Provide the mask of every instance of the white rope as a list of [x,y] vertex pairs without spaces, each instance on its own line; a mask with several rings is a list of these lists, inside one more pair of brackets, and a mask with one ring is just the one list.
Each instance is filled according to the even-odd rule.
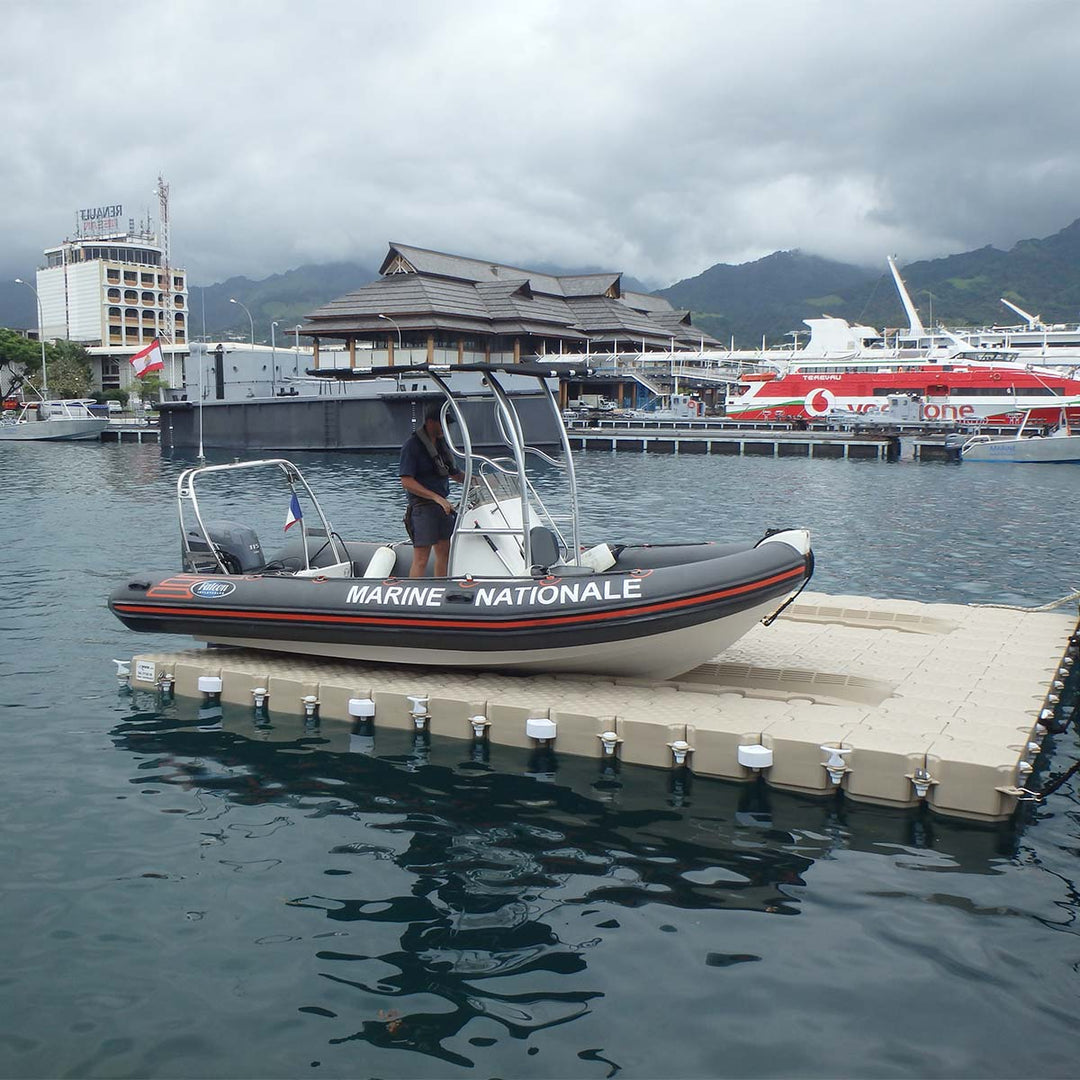
[[1049,611],[1075,600],[1080,600],[1080,589],[1058,600],[1035,607],[1028,607],[1017,605],[986,603],[975,603],[970,606],[984,608],[995,608],[1020,611],[1033,613]]

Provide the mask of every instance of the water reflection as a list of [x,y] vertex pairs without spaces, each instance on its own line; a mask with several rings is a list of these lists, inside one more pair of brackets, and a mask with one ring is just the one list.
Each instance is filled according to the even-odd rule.
[[[822,802],[779,794],[760,784],[741,786],[696,778],[687,770],[662,771],[437,738],[425,734],[292,718],[226,706],[211,712],[184,701],[161,706],[148,694],[135,694],[133,704],[145,706],[113,729],[114,744],[140,758],[132,783],[166,785],[190,795],[187,813],[207,849],[241,837],[273,840],[258,865],[275,869],[286,907],[310,917],[316,972],[337,994],[295,1001],[299,1012],[328,1021],[331,1046],[357,1042],[420,1053],[456,1066],[470,1067],[496,1031],[515,1040],[579,1020],[599,1008],[610,988],[590,966],[590,954],[617,933],[631,910],[656,906],[656,939],[634,942],[644,957],[658,955],[681,912],[736,911],[764,916],[800,916],[816,872],[842,849],[903,856],[907,868],[989,874],[1017,852],[1020,826],[975,827],[830,800]],[[715,969],[760,962],[750,938],[731,951],[702,947],[698,960]],[[259,825],[225,825],[230,810],[259,806],[271,811]],[[589,1048],[603,1067],[618,1067]]]

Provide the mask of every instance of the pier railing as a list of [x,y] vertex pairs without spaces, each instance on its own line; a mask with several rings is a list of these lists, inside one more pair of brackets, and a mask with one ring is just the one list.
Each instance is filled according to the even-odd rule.
[[645,351],[569,354],[544,354],[537,357],[537,362],[557,367],[568,364],[584,365],[596,374],[635,379],[654,392],[658,392],[654,381],[658,379],[669,382],[676,378],[690,378],[726,384],[736,382],[749,373],[759,373],[769,369],[759,361],[733,357],[723,350],[705,350],[696,352],[662,353]]

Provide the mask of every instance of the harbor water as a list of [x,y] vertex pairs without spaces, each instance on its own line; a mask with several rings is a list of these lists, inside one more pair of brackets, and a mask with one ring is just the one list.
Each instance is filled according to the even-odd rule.
[[[0,454],[6,584],[0,688],[4,745],[0,1077],[948,1077],[1076,1076],[1074,1018],[1080,998],[1080,813],[1075,782],[999,827],[726,784],[676,773],[492,748],[488,756],[456,740],[418,742],[402,731],[359,741],[340,726],[227,710],[221,724],[200,715],[198,704],[120,689],[110,661],[153,649],[189,648],[190,640],[130,634],[105,610],[106,593],[128,574],[178,569],[175,478],[191,461],[146,445],[25,445]],[[585,542],[755,538],[768,527],[807,526],[815,538],[815,591],[945,602],[1043,605],[1080,588],[1078,471],[1069,466],[997,466],[586,453],[577,457]],[[399,540],[403,507],[392,456],[294,454],[342,536]],[[1050,739],[1036,781],[1066,770],[1080,755],[1073,731]],[[280,538],[288,501],[277,499],[257,524],[266,550]]]

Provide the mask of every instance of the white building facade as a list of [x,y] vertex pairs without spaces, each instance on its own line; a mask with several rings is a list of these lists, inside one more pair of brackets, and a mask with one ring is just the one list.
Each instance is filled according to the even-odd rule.
[[[124,229],[120,204],[76,212],[76,236],[44,251],[45,265],[36,272],[36,287],[41,306],[42,333],[46,339],[66,339],[94,349],[94,379],[104,390],[125,388],[131,382],[129,356],[157,338],[165,348],[186,346],[188,335],[188,294],[186,270],[167,265],[166,251],[148,225],[137,229],[131,218]],[[118,348],[115,358],[106,352],[108,347]]]

